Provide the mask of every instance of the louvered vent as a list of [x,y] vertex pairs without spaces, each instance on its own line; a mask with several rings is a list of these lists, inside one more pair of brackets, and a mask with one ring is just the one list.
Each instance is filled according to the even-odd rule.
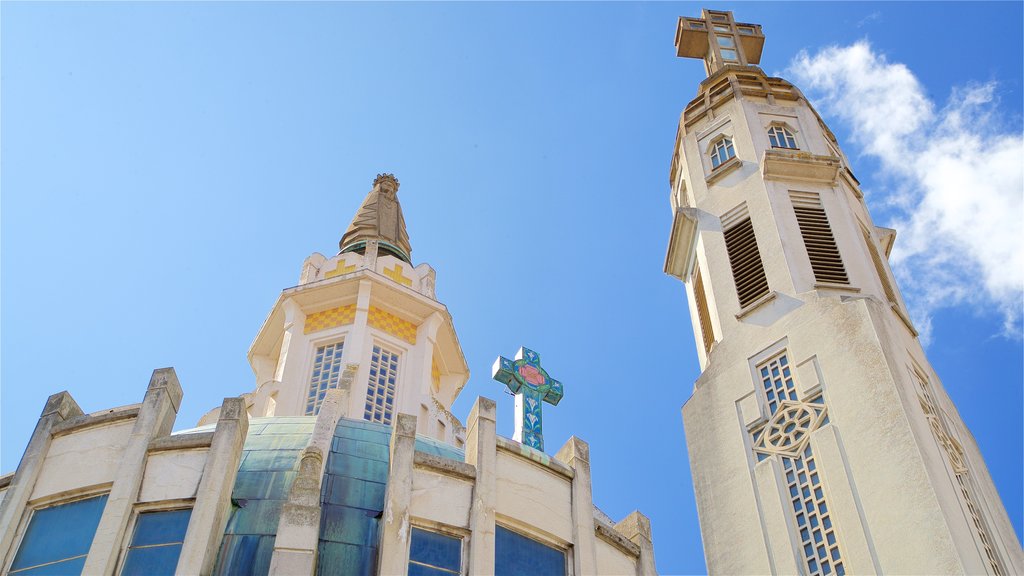
[[825,212],[818,193],[790,192],[791,199],[816,282],[838,284],[849,284],[849,280]]
[[707,302],[702,279],[700,269],[696,267],[694,275],[693,289],[701,332],[705,351],[709,353],[714,340],[714,336]]
[[735,211],[731,214],[722,218],[723,226],[729,226],[724,233],[725,242],[741,308],[748,306],[769,292],[768,285],[762,261],[759,254],[753,227],[744,205],[740,214]]
[[881,281],[886,296],[891,303],[897,303],[894,289],[890,281],[884,265],[878,252],[878,248],[867,230],[862,227],[862,231],[868,250],[877,273]]

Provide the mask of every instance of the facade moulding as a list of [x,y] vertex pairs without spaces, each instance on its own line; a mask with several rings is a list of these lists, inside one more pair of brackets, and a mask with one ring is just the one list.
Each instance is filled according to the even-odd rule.
[[765,151],[762,160],[762,175],[767,180],[795,180],[828,184],[835,184],[840,173],[841,161],[838,157],[812,154],[795,150],[770,149]]
[[639,557],[641,553],[640,547],[621,534],[611,525],[599,518],[595,518],[594,527],[596,536],[619,549],[621,551],[635,557]]
[[141,404],[134,404],[101,412],[82,415],[63,422],[55,426],[52,431],[53,437],[57,437],[82,431],[88,428],[100,426],[135,418],[139,415]]
[[664,266],[665,273],[684,281],[688,278],[695,253],[696,242],[699,229],[698,213],[696,209],[690,208],[677,208],[674,214],[669,244],[666,255]]
[[418,451],[414,454],[413,464],[416,469],[423,469],[460,479],[475,481],[477,476],[476,467],[470,464]]
[[216,432],[212,431],[206,432],[199,432],[195,433],[174,435],[157,438],[150,442],[148,449],[149,454],[166,451],[196,449],[201,448],[209,448]]
[[552,458],[545,453],[533,449],[507,438],[500,436],[496,436],[496,445],[499,450],[509,453],[544,467],[569,480],[574,479],[575,473],[573,469],[559,461]]

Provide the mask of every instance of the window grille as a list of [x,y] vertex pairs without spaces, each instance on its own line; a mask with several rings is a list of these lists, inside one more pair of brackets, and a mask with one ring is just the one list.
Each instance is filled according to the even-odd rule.
[[812,576],[835,574],[841,576],[846,573],[836,535],[810,445],[808,445],[800,458],[782,457],[785,479],[795,518],[802,553],[808,569],[808,573]]
[[342,369],[343,341],[337,342],[317,347],[307,398],[305,415],[317,415],[327,391],[338,387]]
[[726,229],[724,233],[724,238],[741,308],[748,306],[768,293],[769,289],[765,272],[758,248],[751,220],[749,216],[734,225]]
[[878,252],[878,247],[866,229],[862,227],[862,233],[869,253],[878,276],[882,284],[885,295],[890,303],[896,304],[897,300],[894,289],[888,275],[887,271]]
[[758,462],[777,456],[782,462],[784,480],[783,485],[789,505],[794,533],[809,576],[842,576],[846,573],[842,555],[810,441],[811,433],[829,422],[823,397],[820,392],[803,399],[799,398],[787,352],[783,352],[758,365],[757,370],[768,409],[768,421],[752,431],[753,448]]
[[191,508],[178,510],[146,512],[139,515],[120,576],[174,576],[191,513]]
[[707,301],[700,269],[698,266],[694,273],[693,289],[695,301],[704,348],[706,353],[710,352],[711,347],[714,342],[714,335]]
[[791,200],[812,269],[817,282],[840,284],[849,284],[848,276],[836,243],[826,214],[821,204],[819,195],[815,193],[791,192]]
[[103,495],[37,510],[33,514],[8,573],[13,574],[80,574],[84,567],[87,555],[107,500],[107,495]]
[[780,126],[771,126],[768,131],[768,135],[772,148],[798,149],[793,135],[787,128]]
[[398,369],[399,353],[375,345],[373,349],[364,415],[365,420],[387,424],[391,424]]
[[414,527],[411,532],[409,564],[408,576],[443,576],[447,574],[461,574],[462,539]]
[[929,380],[921,371],[915,368],[911,371],[918,385],[917,392],[919,403],[925,415],[936,441],[945,451],[957,483],[957,487],[963,499],[978,537],[982,544],[988,562],[993,574],[1000,576],[1004,574],[990,534],[975,498],[970,482],[966,456],[961,445],[953,436],[948,422],[936,405]]
[[711,155],[712,169],[717,168],[725,162],[735,156],[734,148],[732,140],[729,138],[723,138],[717,141],[712,150]]

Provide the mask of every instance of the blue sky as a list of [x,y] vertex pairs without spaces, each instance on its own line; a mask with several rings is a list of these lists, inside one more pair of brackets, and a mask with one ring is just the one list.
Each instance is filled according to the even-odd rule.
[[[437,296],[450,307],[473,376],[453,410],[463,419],[478,394],[499,400],[499,433],[512,436],[513,402],[488,375],[492,361],[525,345],[541,353],[547,370],[566,385],[564,400],[545,411],[547,445],[556,449],[573,433],[591,443],[595,502],[616,520],[637,507],[652,518],[659,569],[664,573],[699,573],[704,566],[679,410],[699,373],[683,286],[661,272],[670,223],[667,174],[678,117],[704,75],[700,62],[675,58],[672,44],[677,16],[699,14],[700,3],[365,4],[4,3],[0,25],[0,142],[1,342],[0,471],[14,471],[47,394],[67,388],[87,412],[140,401],[152,369],[174,365],[186,391],[176,427],[189,427],[209,408],[254,386],[245,351],[281,289],[296,284],[303,259],[315,250],[330,255],[378,171],[396,173],[416,263],[427,261],[437,270]],[[1022,530],[1022,364],[1019,276],[999,277],[999,253],[972,254],[991,227],[965,228],[934,202],[942,191],[882,157],[887,151],[857,128],[862,119],[846,94],[857,87],[857,75],[823,76],[815,64],[838,62],[863,40],[875,71],[910,74],[933,111],[906,136],[919,155],[929,137],[974,138],[985,147],[1014,150],[1022,130],[1022,3],[886,3],[711,4],[734,11],[738,20],[763,24],[767,39],[761,67],[801,83],[837,135],[864,186],[877,224],[904,223],[896,244],[905,246],[898,272],[912,288],[915,317],[929,328],[929,356],[980,446],[1019,536]],[[1006,198],[1004,180],[1020,182],[1020,158],[1002,178],[963,193],[1008,204],[1017,232],[995,238],[1007,255],[1020,253],[1019,187]],[[946,121],[975,89],[988,96],[970,103],[973,123],[961,134]],[[920,246],[938,245],[950,259],[937,264],[922,257]],[[981,286],[963,283],[979,270],[986,280]]]

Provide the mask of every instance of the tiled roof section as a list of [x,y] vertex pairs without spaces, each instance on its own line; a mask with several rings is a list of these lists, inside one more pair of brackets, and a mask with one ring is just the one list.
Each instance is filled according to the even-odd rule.
[[[360,420],[342,418],[338,422],[327,459],[321,494],[321,518],[317,567],[317,575],[369,576],[376,573],[376,562],[379,546],[380,517],[383,509],[389,466],[389,446],[392,426]],[[316,419],[312,416],[256,418],[251,420],[236,481],[232,493],[232,508],[214,575],[242,574],[262,576],[268,574],[280,514],[296,475],[299,454],[309,441]],[[465,452],[435,439],[417,436],[416,451],[463,462]]]
[[315,417],[290,417],[286,418],[255,418],[251,420],[236,481],[232,493],[232,509],[214,573],[263,575],[268,573],[277,528],[281,511],[295,476],[299,453],[307,444],[315,423]]

